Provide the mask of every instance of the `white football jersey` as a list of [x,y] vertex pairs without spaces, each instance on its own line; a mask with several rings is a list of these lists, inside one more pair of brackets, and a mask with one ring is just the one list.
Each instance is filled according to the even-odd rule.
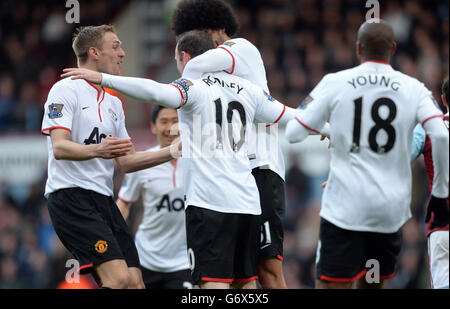
[[113,196],[113,184],[114,160],[98,158],[82,161],[58,160],[54,159],[52,144],[49,134],[52,129],[61,128],[71,132],[71,141],[80,144],[85,144],[99,143],[108,136],[123,138],[129,138],[125,125],[125,120],[121,101],[116,97],[106,92],[103,87],[99,92],[96,87],[83,80],[73,80],[69,77],[57,82],[51,89],[44,107],[44,114],[41,133],[47,135],[48,153],[48,177],[45,190],[45,196],[59,189],[77,187],[95,191],[101,194],[109,196]]
[[186,199],[186,207],[191,205],[206,208],[220,212],[232,213],[261,214],[259,195],[254,177],[251,173],[251,168],[247,150],[249,129],[255,119],[263,122],[270,123],[287,121],[288,116],[284,105],[275,100],[261,88],[244,79],[221,72],[205,75],[199,80],[192,80],[183,79],[175,81],[172,85],[178,88],[182,96],[182,102],[179,111],[179,124],[183,148],[183,157],[184,180]]
[[321,217],[344,229],[385,233],[395,233],[411,216],[410,208],[411,196],[411,174],[410,159],[412,133],[417,122],[425,122],[429,119],[442,115],[441,111],[433,104],[434,100],[430,91],[419,81],[393,69],[389,64],[372,61],[368,61],[354,68],[325,76],[304,102],[307,107],[304,113],[300,110],[296,120],[302,126],[315,131],[329,119],[331,134],[331,154],[329,178],[322,199]]
[[[250,42],[243,38],[235,38],[227,41],[218,47],[223,49],[229,52],[233,59],[233,65],[232,70],[226,73],[235,75],[248,80],[262,88],[268,93],[270,93],[268,88],[264,64],[259,50]],[[256,123],[249,142],[249,157],[252,168],[261,167],[266,167],[278,174],[284,181],[285,175],[285,164],[283,154],[278,144],[278,134],[277,127],[270,127],[265,130],[261,130],[266,126],[259,127]]]
[[[119,192],[119,198],[127,202],[136,202],[141,196],[144,209],[142,221],[139,226],[135,237],[135,241],[142,267],[158,272],[173,272],[190,268],[187,253],[184,202],[183,179],[181,163],[179,159],[176,164],[169,162],[164,163],[148,169],[126,174],[121,188]],[[157,146],[146,151],[156,151],[161,148]]]

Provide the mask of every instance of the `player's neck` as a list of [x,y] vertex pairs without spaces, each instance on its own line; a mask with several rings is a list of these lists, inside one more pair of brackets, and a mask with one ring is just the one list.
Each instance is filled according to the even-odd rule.
[[383,59],[372,57],[361,57],[361,63],[372,62],[385,64],[390,65],[390,59]]
[[[81,68],[88,69],[94,71],[100,71],[95,64],[89,63],[91,62],[86,62],[85,64],[81,65],[78,66]],[[93,84],[89,82],[88,82],[91,86],[95,87],[98,91],[100,91],[101,87],[98,85]]]

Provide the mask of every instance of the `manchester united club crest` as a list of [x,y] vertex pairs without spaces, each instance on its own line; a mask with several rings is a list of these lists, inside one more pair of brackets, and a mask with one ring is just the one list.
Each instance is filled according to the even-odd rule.
[[103,240],[100,240],[96,242],[95,246],[94,246],[96,251],[99,253],[103,253],[107,251],[108,247],[108,246],[107,242]]

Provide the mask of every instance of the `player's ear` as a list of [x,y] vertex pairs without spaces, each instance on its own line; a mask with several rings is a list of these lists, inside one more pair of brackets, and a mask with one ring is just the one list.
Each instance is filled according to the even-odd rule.
[[184,51],[181,52],[181,53],[183,61],[183,63],[185,63],[186,64],[190,59],[191,61],[191,55],[187,53]]
[[156,129],[154,124],[152,123],[154,122],[150,122],[149,125],[152,133],[156,135]]
[[92,57],[92,58],[97,60],[99,55],[99,53],[98,49],[94,47],[90,47],[88,51],[90,57]]
[[395,53],[397,49],[397,44],[394,40],[391,52],[391,56],[390,54],[391,58]]
[[362,55],[362,48],[359,42],[357,42],[356,45],[356,53],[358,58],[361,59]]
[[441,95],[441,99],[445,107],[448,108],[448,103],[446,99],[445,95]]

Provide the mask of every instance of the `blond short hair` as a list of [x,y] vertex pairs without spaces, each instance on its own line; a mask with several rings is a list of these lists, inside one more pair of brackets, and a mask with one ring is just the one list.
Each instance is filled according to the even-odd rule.
[[90,47],[102,48],[102,41],[103,37],[106,32],[110,32],[117,33],[113,25],[104,25],[97,26],[86,26],[77,28],[73,36],[72,47],[77,58],[79,64],[83,64],[87,61]]

